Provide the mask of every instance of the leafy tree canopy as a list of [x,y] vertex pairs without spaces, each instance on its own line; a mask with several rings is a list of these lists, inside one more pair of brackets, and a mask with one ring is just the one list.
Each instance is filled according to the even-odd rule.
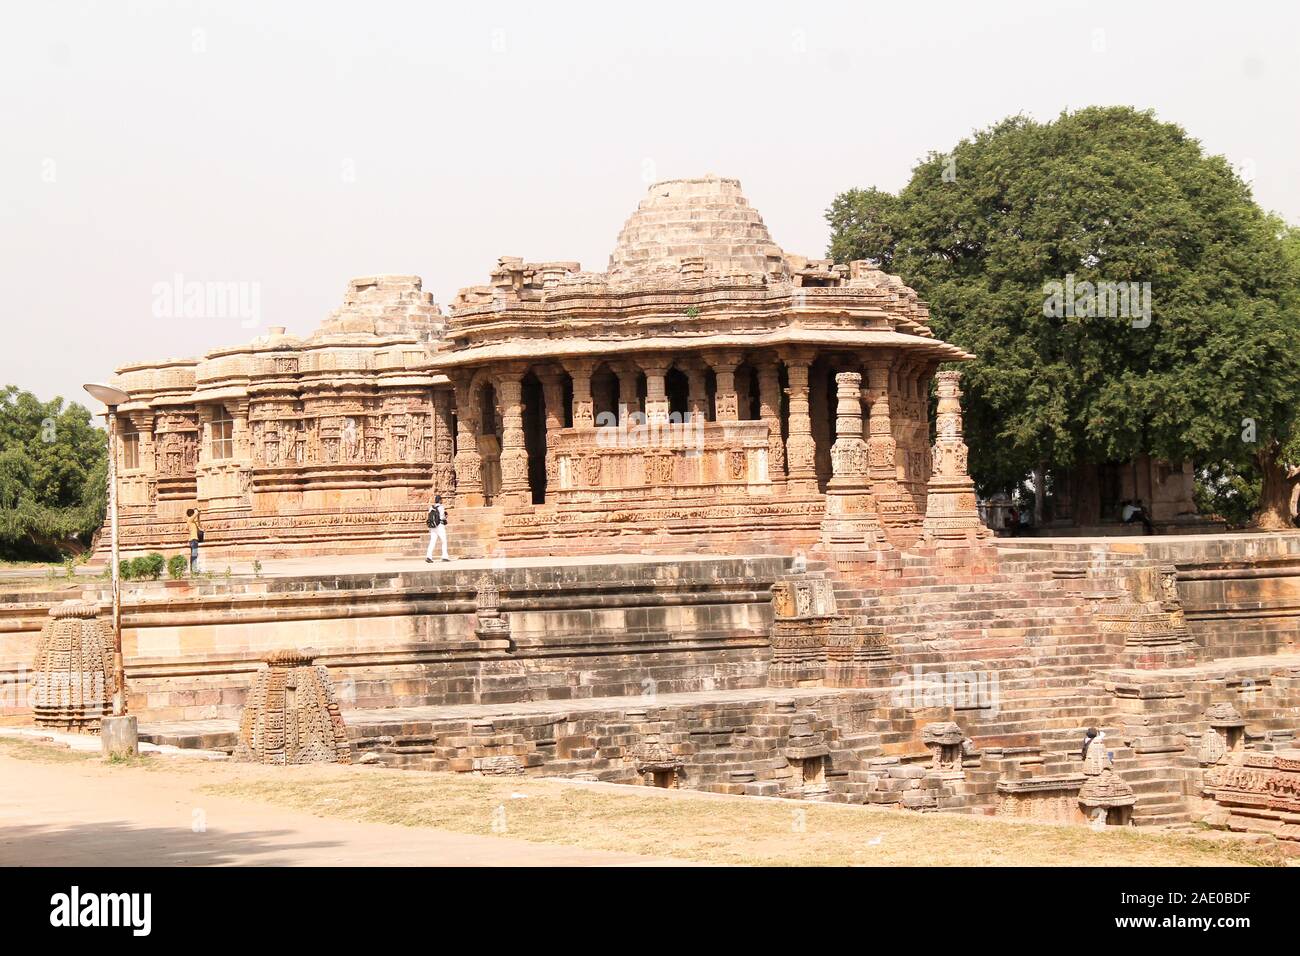
[[[1269,447],[1297,450],[1295,411],[1300,391],[1296,298],[1300,241],[1254,203],[1247,187],[1222,157],[1210,156],[1179,127],[1129,107],[1092,107],[1044,123],[1014,116],[923,160],[897,197],[874,189],[851,190],[836,197],[826,215],[834,231],[829,252],[838,262],[869,257],[899,275],[931,303],[935,334],[978,354],[965,376],[973,473],[982,485],[1010,484],[1041,463],[1067,467],[1083,462],[1125,461],[1142,452],[1172,460],[1247,460]],[[1149,314],[1140,298],[1122,315],[1094,297],[1090,311],[1084,283],[1150,283]],[[1068,276],[1080,308],[1052,311],[1049,282],[1066,286]]]
[[66,404],[58,397],[46,403],[13,385],[0,389],[0,555],[13,559],[47,558],[76,541],[83,547],[103,521],[106,493],[106,434],[92,424],[91,412],[79,404]]

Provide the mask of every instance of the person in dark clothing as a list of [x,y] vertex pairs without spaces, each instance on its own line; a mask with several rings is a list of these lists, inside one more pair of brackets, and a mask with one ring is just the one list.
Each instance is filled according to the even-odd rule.
[[447,513],[442,501],[441,495],[436,495],[427,515],[427,526],[429,530],[429,540],[426,555],[426,562],[431,564],[434,560],[434,554],[435,544],[441,543],[441,561],[450,561],[447,545]]
[[1124,523],[1129,524],[1139,520],[1143,524],[1145,534],[1154,534],[1155,530],[1151,521],[1140,501],[1125,500],[1122,506],[1121,516]]
[[1086,760],[1089,748],[1097,737],[1099,732],[1096,727],[1087,727],[1086,734],[1082,745],[1081,754],[1081,759]]

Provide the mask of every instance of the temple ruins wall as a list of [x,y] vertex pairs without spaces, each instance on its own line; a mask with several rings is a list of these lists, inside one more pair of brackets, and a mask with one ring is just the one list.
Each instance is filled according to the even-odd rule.
[[[179,592],[162,584],[125,586],[123,641],[131,710],[145,720],[202,720],[236,717],[253,674],[268,651],[312,647],[330,670],[347,706],[393,706],[601,696],[763,686],[769,657],[770,586],[789,559],[755,558],[553,567],[513,567],[501,570],[206,581]],[[5,714],[25,713],[27,675],[45,613],[42,604],[8,605],[0,615],[5,632],[0,666],[13,699]],[[105,590],[91,596],[106,601]]]

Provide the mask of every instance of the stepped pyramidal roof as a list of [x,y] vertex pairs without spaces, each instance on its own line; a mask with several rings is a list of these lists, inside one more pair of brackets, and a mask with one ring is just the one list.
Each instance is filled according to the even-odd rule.
[[654,184],[624,226],[609,262],[610,281],[646,278],[680,273],[686,260],[701,261],[705,271],[725,275],[747,274],[752,275],[787,274],[785,255],[772,238],[759,212],[748,204],[738,180],[708,176],[704,178],[668,180]]

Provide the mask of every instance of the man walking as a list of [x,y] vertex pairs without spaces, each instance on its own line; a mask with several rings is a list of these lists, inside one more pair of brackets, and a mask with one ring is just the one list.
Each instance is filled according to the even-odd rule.
[[446,532],[447,522],[446,510],[442,504],[441,495],[435,495],[434,501],[429,510],[426,523],[429,530],[429,541],[426,556],[426,563],[433,563],[435,542],[439,542],[441,546],[441,561],[449,561]]

